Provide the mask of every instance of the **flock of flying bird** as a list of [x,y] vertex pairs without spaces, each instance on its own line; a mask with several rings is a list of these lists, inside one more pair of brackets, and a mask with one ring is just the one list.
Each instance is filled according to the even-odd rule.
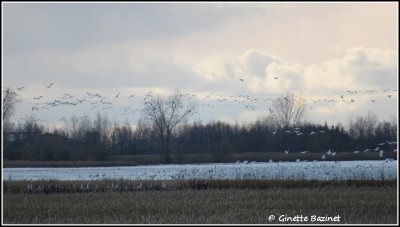
[[[301,131],[301,128],[292,128],[292,129],[284,131],[282,132],[285,134],[295,136],[297,137],[310,136],[310,137],[325,134],[326,132],[325,130],[313,131],[306,133]],[[380,157],[384,157],[384,149],[381,147],[387,146],[392,147],[397,147],[397,141],[388,141],[380,143],[379,143],[375,149],[366,149],[362,152],[378,152]],[[329,149],[328,151],[322,154],[321,159],[324,160],[328,157],[332,157],[336,156],[336,152]],[[284,151],[285,155],[289,155],[290,151],[289,149],[285,150]],[[308,151],[300,151],[299,154],[304,154],[308,153]],[[356,154],[358,154],[361,152],[357,150],[352,153]],[[393,152],[397,152],[397,148],[393,149]],[[275,135],[278,131],[274,131],[273,134]]]
[[[87,103],[91,105],[90,111],[95,110],[101,110],[106,111],[113,108],[113,104],[116,99],[122,98],[121,92],[119,92],[113,96],[109,97],[96,92],[86,91],[85,96],[77,96],[65,93],[60,97],[51,101],[44,101],[45,97],[41,95],[33,98],[33,102],[29,102],[27,103],[32,104],[31,111],[47,110],[61,106],[75,106]],[[209,94],[201,96],[194,94],[186,93],[181,95],[189,98],[193,98],[201,100],[214,100],[214,106],[208,103],[202,102],[198,105],[205,107],[213,108],[221,106],[228,107],[232,106],[236,103],[242,105],[246,110],[251,111],[257,110],[256,104],[261,101],[265,105],[266,102],[272,102],[275,98],[256,97],[248,95],[229,95],[231,96]],[[308,106],[312,109],[313,105],[320,103],[333,103],[338,102],[354,103],[355,101],[354,95],[366,94],[383,93],[390,99],[395,91],[397,94],[397,89],[383,89],[379,90],[365,89],[360,89],[358,90],[346,90],[347,95],[342,94],[337,97],[337,99],[327,99],[309,100]],[[140,108],[134,108],[133,103],[129,103],[120,109],[120,115],[129,115],[140,111]],[[384,152],[380,147],[386,144],[393,145],[397,145],[397,141],[386,141],[386,143],[381,143],[374,149],[367,149],[362,152],[374,151],[379,152],[379,156],[383,157]],[[292,130],[283,132],[287,134],[292,134],[296,136],[305,136],[303,132],[300,132],[300,128],[295,128]],[[329,150],[321,156],[322,161],[329,156],[335,156],[336,152]],[[153,95],[153,91],[148,91],[144,96],[144,103],[151,96]],[[128,101],[140,96],[136,94],[130,94],[127,98]],[[309,136],[326,133],[323,131],[318,131],[316,132],[310,132]],[[54,82],[44,86],[48,89],[50,89],[54,86]],[[25,86],[15,88],[19,91],[26,89]],[[66,121],[67,117],[61,117],[59,121]],[[268,111],[272,113],[274,111],[267,105]],[[371,99],[371,103],[376,103],[376,99]],[[289,149],[284,151],[287,156],[289,153]],[[239,81],[244,83],[246,81],[240,78]],[[303,151],[299,153],[305,154],[309,151]],[[353,152],[357,154],[361,152],[357,150]],[[351,96],[347,100],[345,96]],[[278,76],[273,78],[278,80]],[[397,148],[393,151],[397,152]],[[19,119],[23,120],[24,118]]]
[[[107,96],[91,91],[86,91],[85,96],[78,96],[65,93],[60,97],[53,100],[49,97],[45,97],[41,95],[33,98],[32,102],[27,103],[32,105],[31,107],[31,111],[49,110],[52,108],[63,106],[70,106],[74,107],[85,103],[90,105],[89,112],[93,110],[99,110],[106,111],[114,108],[121,116],[133,114],[138,112],[142,109],[134,107],[133,99],[141,97],[137,94],[130,94],[127,96],[123,95],[119,92],[112,96]],[[193,98],[198,100],[199,106],[211,108],[228,107],[236,105],[240,105],[248,111],[253,111],[260,110],[260,106],[263,111],[267,110],[272,113],[273,109],[270,107],[275,98],[258,96],[242,95],[225,95],[211,94],[203,95],[187,93],[183,95],[189,98]],[[367,89],[361,89],[357,90],[347,90],[345,94],[341,94],[335,99],[328,99],[306,100],[307,107],[311,109],[318,104],[323,103],[334,103],[339,102],[352,103],[356,102],[355,95],[366,94],[383,93],[389,98],[393,97],[393,93],[397,93],[397,89],[383,89],[379,90]],[[121,105],[115,106],[117,99],[121,99],[125,97],[124,106]],[[49,90],[54,87],[55,83],[53,82],[43,86]],[[144,95],[144,102],[152,94],[151,90]],[[27,88],[24,86],[15,88],[19,91],[22,91]],[[371,103],[377,103],[376,99],[371,99]],[[239,80],[241,83],[245,83],[244,79],[240,78]],[[67,119],[65,117],[61,117],[59,121]],[[279,80],[278,76],[273,79]]]

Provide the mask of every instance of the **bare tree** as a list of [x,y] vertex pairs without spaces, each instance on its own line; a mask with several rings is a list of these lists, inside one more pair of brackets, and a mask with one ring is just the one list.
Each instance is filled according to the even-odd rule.
[[98,135],[98,146],[96,152],[95,150],[96,155],[96,159],[100,160],[104,160],[110,149],[111,141],[110,142],[111,128],[111,123],[108,117],[104,112],[103,116],[100,112],[97,112],[96,117],[93,123],[94,129],[94,133]]
[[15,110],[15,105],[20,101],[18,98],[18,94],[10,88],[8,86],[3,92],[3,128],[4,132],[10,131],[13,126],[13,125],[10,120],[10,119],[13,114]]
[[128,154],[129,151],[132,146],[133,131],[131,126],[130,126],[129,122],[126,121],[123,126],[120,126],[116,123],[114,123],[111,136],[113,149],[119,154],[123,154],[124,155]]
[[18,94],[10,88],[6,88],[3,92],[3,121],[5,120],[9,120],[15,110],[15,106],[20,100],[16,97],[18,97]]
[[306,111],[306,107],[305,100],[299,96],[292,94],[286,94],[274,100],[271,111],[279,125],[285,128],[288,128],[292,126],[297,126],[305,116]]
[[177,90],[175,93],[168,97],[156,96],[150,95],[152,94],[147,94],[145,98],[145,106],[143,111],[145,119],[150,121],[159,139],[164,155],[166,163],[170,163],[170,153],[169,149],[170,141],[172,135],[178,127],[180,125],[186,122],[191,116],[195,114],[196,103],[190,99],[191,98],[182,94]]
[[354,121],[351,118],[349,125],[349,131],[350,135],[354,138],[367,137],[371,138],[373,135],[376,127],[378,123],[378,118],[376,114],[369,111],[368,111],[366,115],[364,116],[357,116]]

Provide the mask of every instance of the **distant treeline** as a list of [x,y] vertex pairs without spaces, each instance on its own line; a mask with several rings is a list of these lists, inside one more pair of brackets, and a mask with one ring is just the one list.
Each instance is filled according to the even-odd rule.
[[[291,152],[325,152],[329,150],[339,152],[353,152],[357,150],[361,152],[367,149],[393,151],[397,146],[396,142],[397,136],[397,124],[394,120],[390,121],[379,121],[372,114],[365,116],[360,116],[350,121],[348,129],[344,128],[342,124],[332,125],[325,124],[305,123],[300,124],[295,127],[286,128],[275,124],[267,118],[258,120],[250,124],[243,125],[231,124],[219,121],[207,123],[197,122],[185,124],[173,133],[170,142],[171,155],[185,154],[212,154],[216,162],[234,153],[255,152],[283,152],[287,150]],[[37,161],[60,160],[105,160],[114,155],[129,155],[162,154],[161,143],[151,125],[140,120],[134,130],[128,122],[122,125],[114,124],[104,115],[98,114],[93,121],[86,117],[73,117],[69,120],[65,120],[63,126],[53,130],[47,130],[32,117],[28,118],[25,122],[4,133],[3,140],[3,158],[9,160],[33,160]]]

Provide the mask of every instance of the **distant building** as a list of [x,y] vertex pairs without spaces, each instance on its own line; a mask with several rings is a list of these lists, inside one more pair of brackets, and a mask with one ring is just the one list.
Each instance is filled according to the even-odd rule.
[[46,133],[42,134],[41,132],[15,132],[11,133],[4,133],[4,136],[5,142],[15,143],[18,142],[22,142],[27,141],[34,138],[37,139],[45,139],[45,141],[47,141],[53,138],[57,138],[61,139],[64,143],[65,144],[69,144],[73,141],[70,138],[54,134],[50,133]]
[[32,133],[24,132],[16,132],[14,133],[4,133],[4,137],[7,142],[16,142],[23,141],[27,140]]

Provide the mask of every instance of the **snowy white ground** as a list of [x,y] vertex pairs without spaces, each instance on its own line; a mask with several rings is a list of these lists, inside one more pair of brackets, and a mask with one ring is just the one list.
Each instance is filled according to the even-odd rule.
[[379,161],[340,161],[336,162],[330,161],[298,162],[266,162],[236,163],[220,164],[222,163],[208,164],[169,165],[133,166],[135,167],[98,167],[76,168],[3,168],[3,180],[37,180],[44,179],[69,180],[120,179],[151,180],[196,179],[292,179],[321,180],[344,179],[396,179],[397,175],[397,160],[381,160]]

